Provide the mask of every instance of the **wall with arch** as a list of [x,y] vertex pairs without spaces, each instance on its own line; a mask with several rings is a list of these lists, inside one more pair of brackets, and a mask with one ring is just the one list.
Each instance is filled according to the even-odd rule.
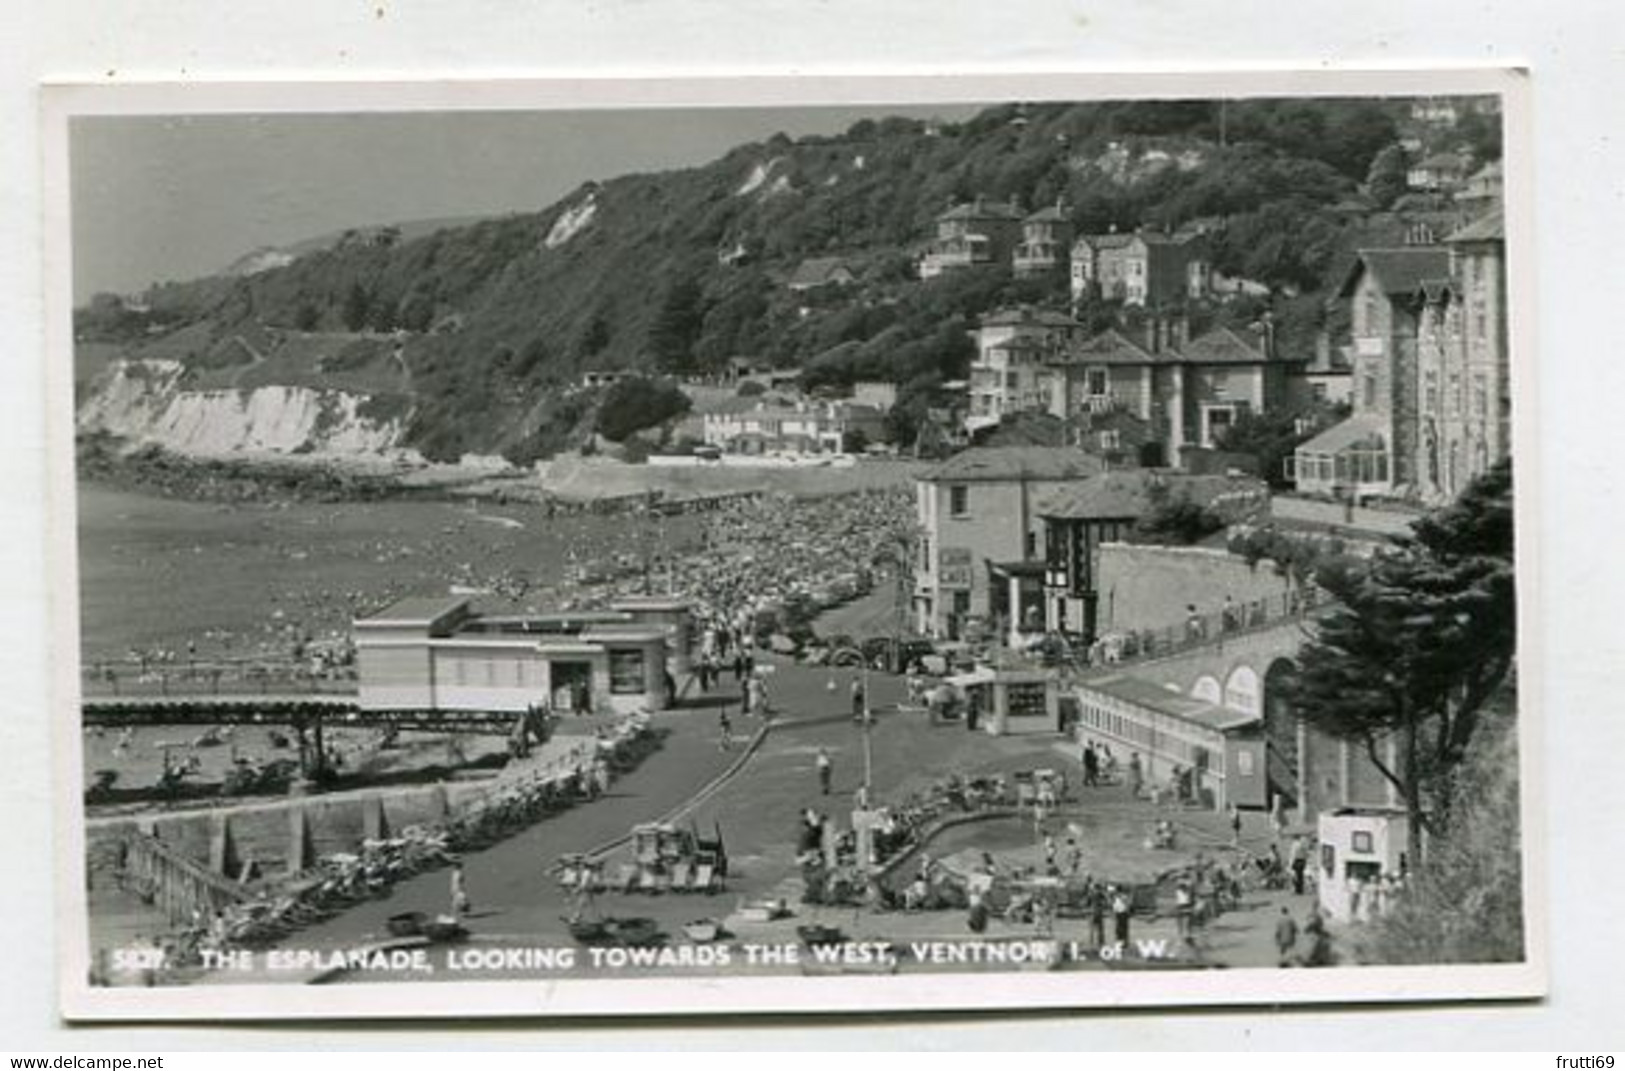
[[[1213,704],[1258,715],[1267,741],[1266,755],[1271,789],[1299,821],[1307,822],[1322,810],[1351,806],[1387,808],[1399,805],[1397,795],[1362,745],[1335,739],[1301,721],[1287,692],[1299,652],[1310,635],[1301,621],[1286,620],[1273,627],[1245,633],[1168,657],[1134,664],[1126,672]],[[1378,753],[1392,770],[1399,759],[1393,747]]]

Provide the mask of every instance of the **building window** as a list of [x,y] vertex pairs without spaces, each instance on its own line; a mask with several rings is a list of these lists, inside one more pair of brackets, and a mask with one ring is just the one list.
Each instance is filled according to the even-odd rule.
[[644,691],[644,652],[637,649],[628,650],[610,650],[609,655],[610,690],[613,695],[640,694]]
[[920,546],[920,570],[927,573],[932,572],[931,545],[929,538],[922,538]]
[[1088,395],[1096,397],[1105,396],[1108,392],[1108,375],[1105,369],[1091,368],[1086,371],[1086,387]]
[[1212,395],[1217,398],[1226,398],[1228,391],[1229,385],[1227,372],[1216,371],[1211,374],[1210,387]]
[[1007,711],[1010,717],[1043,717],[1047,715],[1047,685],[1043,683],[1019,684],[1013,683],[1006,686]]
[[1119,429],[1103,430],[1099,434],[1099,441],[1100,449],[1110,451],[1121,449]]
[[1363,374],[1363,409],[1367,411],[1375,410],[1377,406],[1377,376],[1374,370],[1368,370]]
[[1030,560],[1036,557],[1037,549],[1037,537],[1036,533],[1030,531],[1026,533],[1024,548],[1024,557]]
[[951,485],[949,489],[950,509],[950,515],[954,517],[964,517],[969,513],[968,500],[968,485],[960,485]]

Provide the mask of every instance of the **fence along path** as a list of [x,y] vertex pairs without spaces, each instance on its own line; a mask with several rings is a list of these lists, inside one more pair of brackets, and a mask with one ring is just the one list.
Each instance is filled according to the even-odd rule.
[[228,905],[245,899],[245,893],[236,883],[171,849],[156,837],[140,831],[131,831],[124,839],[124,866],[127,877],[141,897],[148,900],[172,922],[190,922],[198,918],[210,918]]

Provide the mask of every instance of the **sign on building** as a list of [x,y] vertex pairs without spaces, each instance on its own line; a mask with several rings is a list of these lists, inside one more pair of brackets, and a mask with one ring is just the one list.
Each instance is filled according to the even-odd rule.
[[970,589],[972,585],[972,555],[969,548],[958,548],[944,547],[941,552],[940,587],[950,589]]

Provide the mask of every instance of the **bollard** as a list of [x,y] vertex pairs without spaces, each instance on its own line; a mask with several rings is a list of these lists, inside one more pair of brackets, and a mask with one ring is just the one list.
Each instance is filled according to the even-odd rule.
[[370,796],[362,799],[363,839],[381,840],[386,839],[389,834],[382,796]]

